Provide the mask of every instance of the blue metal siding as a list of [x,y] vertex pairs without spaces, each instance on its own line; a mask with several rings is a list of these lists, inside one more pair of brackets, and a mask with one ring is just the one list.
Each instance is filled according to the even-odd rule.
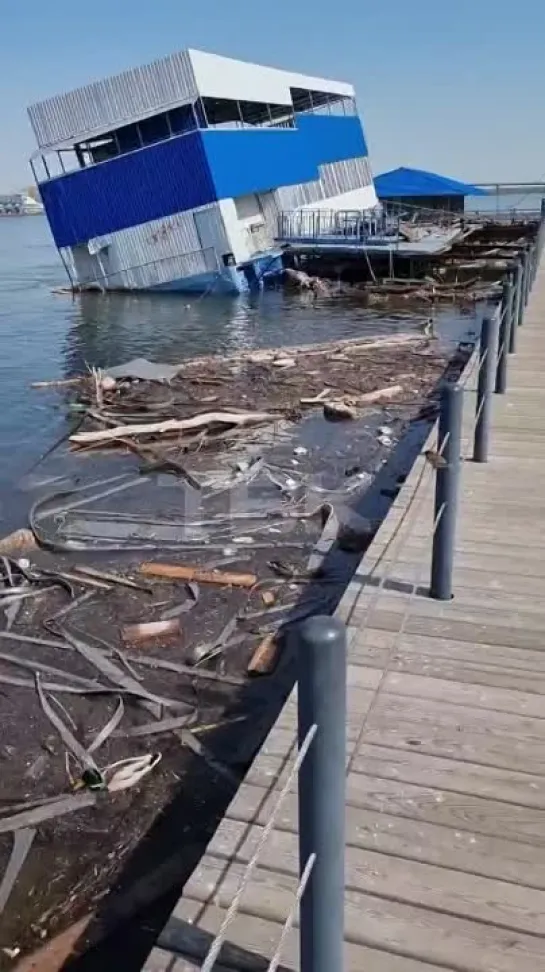
[[313,159],[306,153],[301,151],[299,133],[294,129],[257,129],[253,130],[208,130],[202,134],[206,154],[219,199],[236,197],[291,183],[307,182],[317,178],[317,168]]
[[288,185],[309,182],[319,178],[318,165],[340,161],[367,155],[367,148],[360,120],[357,116],[346,117],[311,115],[297,116],[297,128],[276,130],[269,129],[218,131],[210,130],[202,133],[205,151],[216,188],[217,198],[229,198]]
[[77,171],[41,184],[40,190],[55,242],[60,247],[70,246],[153,220],[169,216],[215,202],[218,198],[200,134],[196,132],[181,136],[89,168]]
[[296,122],[302,150],[313,158],[316,165],[342,161],[369,155],[361,121],[358,116],[334,116],[305,114],[296,116]]

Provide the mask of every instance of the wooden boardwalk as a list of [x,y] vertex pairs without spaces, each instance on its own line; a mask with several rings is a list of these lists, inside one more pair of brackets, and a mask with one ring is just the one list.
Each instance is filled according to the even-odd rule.
[[[432,470],[419,460],[345,595],[339,610],[349,629],[349,684],[346,889],[346,972],[538,972],[545,966],[545,267],[543,262],[519,336],[518,354],[510,359],[507,395],[495,397],[491,459],[487,466],[464,462],[453,602],[433,602],[417,587],[428,582],[433,490]],[[202,952],[221,923],[293,761],[296,707],[290,698],[191,880],[146,968],[147,972],[187,972],[200,968],[200,961],[179,955]],[[296,790],[284,804],[226,938],[229,945],[216,972],[264,970],[276,947],[298,881]],[[280,969],[298,969],[297,930],[288,933]],[[473,423],[474,394],[466,393],[466,456]]]

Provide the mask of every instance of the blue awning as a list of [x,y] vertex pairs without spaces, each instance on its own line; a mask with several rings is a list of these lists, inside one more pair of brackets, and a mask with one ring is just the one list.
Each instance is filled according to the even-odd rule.
[[484,196],[489,194],[485,191],[473,185],[458,181],[429,172],[423,170],[401,167],[376,176],[374,182],[378,198],[410,197],[457,196]]

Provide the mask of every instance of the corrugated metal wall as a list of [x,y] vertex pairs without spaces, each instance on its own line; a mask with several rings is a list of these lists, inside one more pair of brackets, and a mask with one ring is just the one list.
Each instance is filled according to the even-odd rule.
[[218,265],[218,256],[214,247],[204,246],[197,229],[196,218],[205,219],[214,234],[214,242],[218,249],[218,254],[228,249],[219,205],[214,204],[199,210],[181,213],[166,219],[155,220],[143,225],[133,227],[92,240],[92,249],[99,251],[91,255],[87,243],[67,249],[63,253],[75,267],[77,282],[84,283],[99,282],[109,288],[145,289],[185,277],[215,270]]
[[298,185],[283,186],[271,192],[258,194],[268,230],[273,236],[277,236],[278,216],[283,211],[290,211],[306,205],[323,201],[326,209],[325,202],[328,198],[372,184],[372,175],[368,157],[361,157],[319,166],[320,179]]
[[83,169],[41,184],[41,195],[57,247],[70,246],[131,227],[209,204],[218,198],[199,132],[181,136],[89,168]]
[[149,65],[129,70],[111,78],[92,83],[65,94],[53,97],[32,106],[28,109],[29,118],[39,147],[43,149],[64,141],[76,141],[139,119],[173,105],[191,102],[198,96],[189,53],[184,51],[157,61]]

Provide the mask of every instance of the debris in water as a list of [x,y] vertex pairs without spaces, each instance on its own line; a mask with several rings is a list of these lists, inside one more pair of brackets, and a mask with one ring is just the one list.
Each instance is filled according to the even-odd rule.
[[196,566],[189,567],[173,564],[149,562],[140,565],[140,572],[146,575],[171,579],[178,579],[203,583],[248,588],[255,586],[258,578],[253,574],[244,574],[220,571],[208,571]]
[[129,643],[138,642],[160,638],[177,636],[181,634],[180,623],[176,617],[171,619],[127,625],[122,628],[122,637],[124,642]]
[[280,652],[280,639],[276,631],[266,635],[255,650],[248,664],[247,671],[250,676],[271,674],[277,666]]

